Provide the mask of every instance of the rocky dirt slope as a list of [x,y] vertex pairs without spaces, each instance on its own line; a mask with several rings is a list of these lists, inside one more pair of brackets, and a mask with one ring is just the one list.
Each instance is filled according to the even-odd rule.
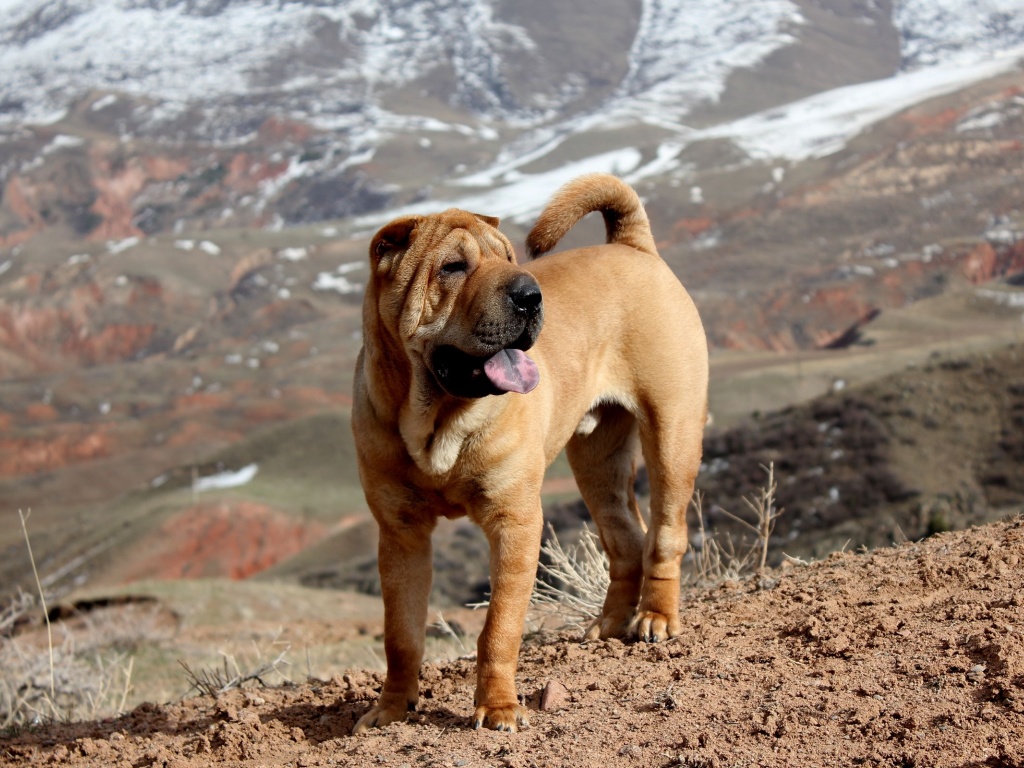
[[765,480],[764,468],[773,462],[779,483],[777,504],[786,510],[779,520],[772,543],[777,561],[783,552],[822,556],[845,545],[876,547],[990,520],[1024,503],[1024,483],[1020,470],[1024,457],[1024,346],[1018,344],[976,356],[933,356],[924,366],[913,366],[860,388],[841,388],[812,402],[768,414],[759,414],[733,429],[710,433],[705,440],[705,467],[697,483],[707,502],[705,512],[709,528],[728,528],[730,520],[720,509],[743,512],[742,498],[751,496]]
[[146,704],[119,718],[100,722],[48,725],[9,734],[0,745],[0,761],[7,765],[119,766],[414,766],[732,766],[736,765],[1013,766],[1024,764],[1024,567],[1024,518],[864,554],[835,554],[823,561],[769,572],[758,578],[687,591],[683,597],[683,636],[658,646],[605,641],[580,645],[572,633],[529,639],[522,652],[518,681],[532,711],[532,728],[514,735],[469,730],[474,667],[471,658],[423,668],[421,709],[410,720],[358,738],[347,734],[382,684],[380,674],[354,670],[336,679],[282,688],[235,691],[218,699],[196,698],[170,705]]

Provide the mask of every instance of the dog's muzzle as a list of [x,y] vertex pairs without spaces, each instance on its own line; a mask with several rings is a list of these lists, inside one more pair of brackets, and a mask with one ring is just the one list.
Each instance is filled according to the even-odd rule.
[[534,362],[525,352],[535,344],[543,323],[543,306],[541,289],[533,276],[527,273],[520,273],[504,287],[504,304],[497,319],[487,317],[479,324],[474,334],[475,347],[471,353],[453,345],[444,345],[437,348],[431,356],[431,369],[439,385],[451,395],[464,398],[476,398],[513,392],[527,394],[539,384],[539,372]]

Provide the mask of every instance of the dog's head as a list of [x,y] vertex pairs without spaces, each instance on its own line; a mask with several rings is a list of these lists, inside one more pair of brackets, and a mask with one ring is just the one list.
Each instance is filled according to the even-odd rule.
[[541,329],[543,314],[541,290],[534,276],[517,265],[510,242],[496,228],[498,219],[453,209],[435,215],[404,217],[390,222],[375,235],[370,246],[373,289],[367,300],[375,302],[378,320],[398,342],[414,364],[419,359],[442,390],[455,397],[474,398],[509,392],[529,393],[539,382],[537,367],[525,352],[534,344]]

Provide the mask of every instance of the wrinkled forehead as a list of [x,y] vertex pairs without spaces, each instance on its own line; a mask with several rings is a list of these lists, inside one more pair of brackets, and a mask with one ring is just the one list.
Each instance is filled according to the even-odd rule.
[[420,223],[418,247],[445,252],[460,248],[475,248],[483,256],[490,252],[514,260],[511,244],[501,232],[481,220],[474,214],[458,209],[449,209],[435,217],[431,217]]

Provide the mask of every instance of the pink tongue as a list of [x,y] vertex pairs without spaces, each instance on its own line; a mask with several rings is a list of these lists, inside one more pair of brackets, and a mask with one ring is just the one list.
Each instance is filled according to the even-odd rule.
[[533,390],[539,382],[539,372],[534,361],[521,350],[513,349],[503,349],[485,362],[484,369],[485,373],[492,384],[500,390],[524,394]]

